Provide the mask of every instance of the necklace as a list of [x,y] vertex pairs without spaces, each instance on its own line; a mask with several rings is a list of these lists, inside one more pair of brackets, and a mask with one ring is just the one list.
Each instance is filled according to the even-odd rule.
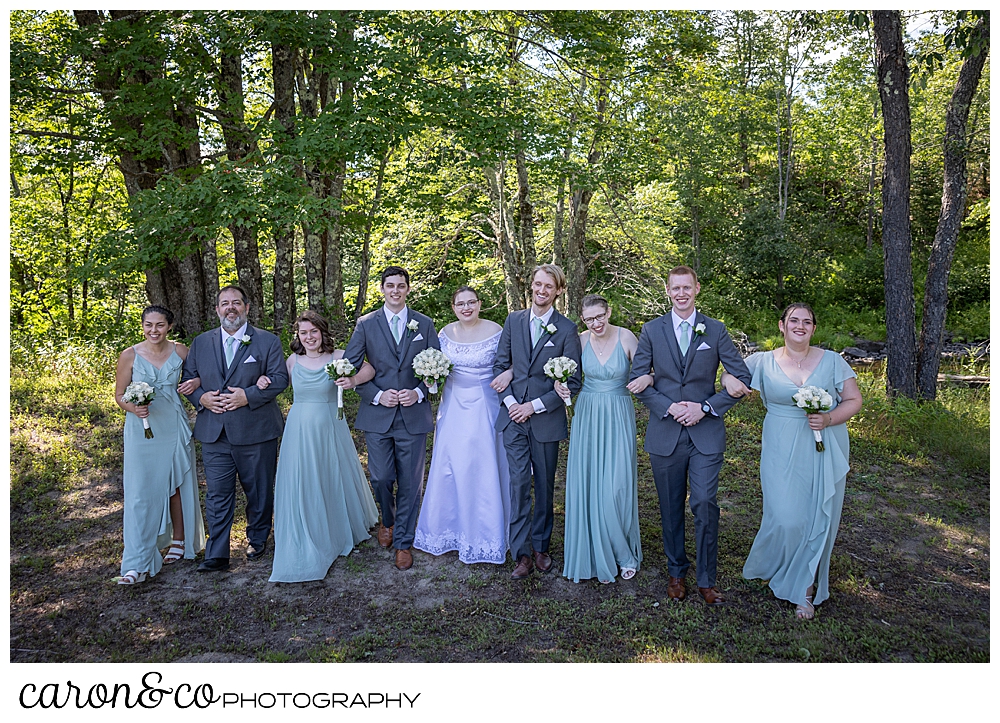
[[787,358],[791,358],[791,360],[795,362],[798,368],[801,369],[802,363],[804,361],[807,359],[811,352],[811,348],[807,350],[804,356],[799,360],[789,353],[787,345],[786,347],[783,347],[784,351],[784,356]]
[[602,346],[599,352],[596,347],[595,341],[597,337],[591,331],[591,346],[595,348],[595,351],[599,357],[603,357],[607,350],[607,349],[611,342],[609,333],[609,337]]
[[310,355],[308,351],[305,353],[306,358],[313,359],[317,359],[321,357],[323,353],[318,353],[314,355]]

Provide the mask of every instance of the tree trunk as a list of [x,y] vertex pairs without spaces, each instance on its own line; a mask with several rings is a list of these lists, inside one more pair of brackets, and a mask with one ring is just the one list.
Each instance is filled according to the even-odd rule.
[[[297,314],[294,280],[294,232],[292,228],[278,225],[274,229],[275,263],[273,282],[273,306],[272,327],[275,333],[279,334],[292,323]],[[295,133],[295,114],[294,91],[295,73],[294,54],[290,46],[272,42],[272,80],[274,92],[275,117],[284,131],[275,134],[279,145],[292,140]]]
[[353,321],[357,321],[364,309],[367,297],[371,268],[370,242],[376,217],[383,192],[384,180],[387,163],[392,152],[392,148],[389,144],[382,156],[378,173],[375,190],[367,221],[363,240],[357,298],[353,314]]
[[514,234],[516,226],[507,206],[504,166],[502,160],[494,167],[487,167],[483,169],[492,208],[489,220],[500,255],[504,274],[505,291],[508,313],[526,308],[525,302],[527,290],[530,286],[524,277],[525,272]]
[[570,231],[566,248],[566,266],[565,271],[568,283],[567,294],[567,305],[568,315],[578,316],[581,310],[582,298],[586,294],[587,278],[585,255],[586,229],[590,202],[594,191],[587,189],[578,189],[573,195]]
[[968,183],[967,174],[967,125],[970,107],[977,89],[988,51],[989,33],[989,16],[987,15],[978,23],[973,40],[986,43],[980,53],[964,59],[946,115],[944,151],[944,175],[941,211],[930,255],[925,287],[917,375],[920,398],[935,399],[948,300],[947,286],[959,230],[965,210]]
[[903,40],[900,11],[873,11],[878,86],[883,116],[885,161],[882,192],[882,228],[884,259],[886,318],[887,393],[890,398],[902,395],[912,398],[916,396],[916,352],[913,287],[911,263],[910,197],[911,122],[908,95],[909,72]]

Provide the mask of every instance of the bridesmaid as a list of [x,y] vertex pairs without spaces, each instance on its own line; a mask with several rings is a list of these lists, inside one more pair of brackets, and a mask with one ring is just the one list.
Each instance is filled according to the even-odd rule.
[[[351,388],[374,377],[374,369],[366,363],[351,377],[332,380],[325,371],[325,365],[343,356],[343,350],[336,349],[326,319],[310,310],[301,314],[295,322],[290,354],[286,362],[294,395],[294,402],[287,415],[276,471],[274,524],[275,546],[271,582],[298,582],[323,579],[336,557],[348,555],[358,543],[370,537],[369,531],[378,519],[370,487],[359,460],[346,420],[337,418],[337,387]],[[271,380],[262,376],[257,385],[265,389]]]
[[[182,558],[191,559],[205,548],[205,531],[198,493],[194,452],[188,420],[178,392],[188,394],[199,386],[198,378],[178,385],[188,348],[166,339],[175,319],[172,312],[161,306],[151,305],[140,314],[144,341],[122,351],[117,362],[115,401],[125,411],[123,481],[124,501],[123,524],[124,548],[119,585],[134,585],[156,575],[164,564],[173,564]],[[155,397],[149,405],[139,406],[121,401],[125,391],[132,381],[146,382],[155,388]],[[146,440],[142,421],[147,418],[155,437]],[[169,544],[169,549],[162,559],[158,549]]]
[[[440,348],[455,364],[444,386],[437,419],[431,465],[413,546],[436,556],[456,549],[462,562],[503,564],[508,548],[509,508],[509,476],[502,436],[493,426],[499,410],[499,399],[489,384],[493,381],[492,366],[502,327],[491,321],[479,318],[481,302],[476,291],[464,285],[453,293],[452,308],[458,320],[439,331]],[[509,370],[498,377],[503,385],[509,384],[513,374]]]
[[[584,382],[575,404],[567,463],[563,576],[577,582],[595,577],[602,583],[613,583],[620,567],[622,579],[629,580],[635,575],[642,558],[638,519],[636,429],[634,403],[628,392],[639,393],[654,381],[652,375],[644,375],[628,384],[631,360],[639,342],[631,331],[610,324],[611,308],[603,297],[591,293],[583,298],[582,318],[588,329],[580,336]],[[569,389],[558,381],[554,387],[565,400],[569,395]]]
[[[786,345],[772,351],[755,353],[745,360],[752,375],[751,387],[760,392],[766,411],[762,435],[760,472],[763,500],[763,519],[743,569],[745,579],[766,579],[775,596],[794,603],[797,619],[813,619],[814,607],[829,597],[828,581],[831,553],[839,526],[849,465],[849,441],[846,422],[861,409],[862,399],[853,370],[839,354],[809,345],[816,328],[815,314],[807,304],[792,304],[785,309],[778,324]],[[822,387],[832,396],[835,406],[828,412],[806,415],[791,398],[804,385]],[[813,430],[821,431],[825,450],[817,452]]]

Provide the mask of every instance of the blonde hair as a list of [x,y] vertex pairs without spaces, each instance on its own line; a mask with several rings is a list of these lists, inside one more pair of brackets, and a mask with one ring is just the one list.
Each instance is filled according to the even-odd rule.
[[567,286],[567,280],[564,272],[558,265],[552,264],[540,264],[535,267],[531,276],[532,282],[539,271],[544,272],[553,278],[556,284],[557,290],[564,290]]

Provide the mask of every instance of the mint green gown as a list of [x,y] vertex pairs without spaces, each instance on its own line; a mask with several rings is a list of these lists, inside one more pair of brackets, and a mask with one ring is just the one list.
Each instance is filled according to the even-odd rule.
[[[745,579],[766,579],[775,596],[799,605],[804,604],[807,588],[816,583],[814,605],[829,598],[828,581],[831,553],[838,529],[845,492],[846,475],[849,470],[849,442],[846,424],[835,425],[821,430],[826,451],[818,452],[804,411],[793,404],[792,397],[798,389],[776,362],[772,352],[757,352],[745,360],[752,375],[751,387],[759,391],[767,412],[762,433],[760,472],[763,501],[762,522],[743,569]],[[839,354],[826,350],[823,358],[803,386],[817,386],[829,392],[837,405],[846,380],[857,376]]]
[[185,559],[192,559],[205,548],[206,533],[200,504],[191,428],[177,389],[184,362],[175,350],[159,369],[136,352],[133,363],[132,382],[148,382],[156,391],[149,408],[148,422],[155,437],[146,440],[142,420],[132,413],[126,413],[124,433],[123,484],[124,501],[123,520],[124,549],[121,566],[121,576],[131,570],[155,576],[163,566],[159,548],[168,546],[173,537],[168,499],[179,489],[184,521]]
[[297,363],[292,366],[291,380],[294,391],[294,402],[288,413],[281,442],[276,473],[274,519],[275,546],[271,582],[297,582],[323,579],[337,556],[347,556],[358,543],[371,537],[369,531],[377,520],[377,510],[346,421],[336,419],[337,387],[323,368],[310,370]]
[[574,403],[567,468],[566,486],[564,557],[563,576],[576,581],[594,578],[607,582],[615,580],[619,568],[638,568],[642,558],[638,517],[636,431],[634,403],[626,387],[631,365],[619,339],[606,364],[601,365],[589,343],[584,347],[581,358],[584,377],[582,389]]

